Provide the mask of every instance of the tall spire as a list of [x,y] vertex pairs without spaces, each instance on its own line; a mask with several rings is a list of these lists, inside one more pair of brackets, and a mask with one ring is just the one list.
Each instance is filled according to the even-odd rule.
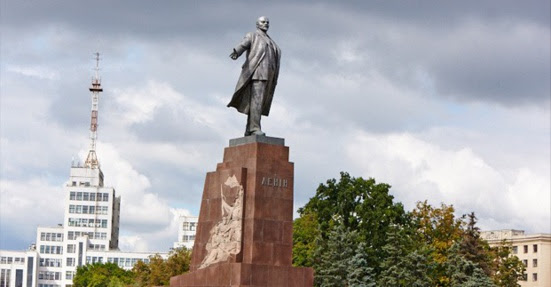
[[95,76],[92,80],[92,84],[89,89],[92,93],[91,123],[90,128],[90,147],[88,155],[84,165],[85,167],[94,169],[99,167],[99,164],[96,153],[97,128],[98,124],[98,111],[99,97],[99,93],[104,91],[101,86],[101,82],[99,76],[99,66],[100,54],[97,52],[95,53],[96,59]]

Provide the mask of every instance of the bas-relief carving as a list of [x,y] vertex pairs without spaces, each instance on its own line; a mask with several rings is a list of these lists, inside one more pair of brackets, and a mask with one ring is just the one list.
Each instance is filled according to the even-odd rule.
[[207,254],[198,269],[204,268],[214,263],[226,261],[232,255],[236,255],[241,251],[242,233],[243,196],[244,192],[243,186],[238,181],[234,174],[228,178],[223,185],[227,186],[231,189],[237,188],[238,190],[234,204],[229,203],[224,193],[224,186],[221,185],[221,204],[222,218],[210,231],[210,235],[209,240],[206,245]]

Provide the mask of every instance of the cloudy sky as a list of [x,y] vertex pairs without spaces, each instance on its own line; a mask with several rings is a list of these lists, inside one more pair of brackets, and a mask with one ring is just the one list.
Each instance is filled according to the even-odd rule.
[[96,51],[101,53],[100,73],[104,92],[100,98],[98,155],[108,186],[113,186],[121,197],[121,249],[128,251],[166,251],[177,238],[175,219],[180,213],[198,215],[205,174],[215,169],[229,140],[243,135],[246,116],[226,107],[235,87],[243,58],[233,61],[227,56],[247,31],[253,31],[256,18],[264,14],[271,19],[270,35],[283,50],[280,76],[270,117],[263,117],[263,130],[270,136],[285,138],[295,170],[295,209],[304,205],[321,182],[338,177],[340,171],[390,184],[393,196],[411,210],[417,201],[428,200],[432,205],[454,204],[458,215],[475,211],[482,229],[522,229],[529,233],[550,232],[551,129],[550,124],[550,1],[405,1],[60,1],[1,0],[0,5],[0,249],[24,249],[35,240],[36,226],[52,226],[63,222],[63,186],[68,179],[72,159],[82,162],[89,144],[90,85]]

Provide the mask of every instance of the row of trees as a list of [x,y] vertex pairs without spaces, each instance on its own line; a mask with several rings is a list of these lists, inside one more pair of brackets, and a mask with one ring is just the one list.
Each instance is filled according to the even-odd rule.
[[[389,192],[390,185],[382,183],[376,183],[374,179],[355,178],[343,172],[339,181],[332,179],[319,186],[316,193],[305,206],[299,209],[300,217],[294,221],[293,248],[293,265],[298,266],[314,267],[315,271],[315,286],[371,286],[462,287],[517,286],[525,271],[525,267],[516,256],[511,256],[511,247],[504,242],[500,247],[492,248],[481,238],[475,213],[456,218],[454,207],[444,204],[434,208],[427,201],[419,202],[414,210],[407,212],[401,203],[397,203]],[[169,285],[170,277],[188,272],[192,251],[182,248],[173,250],[166,260],[157,255],[152,256],[147,264],[140,260],[131,271],[126,271],[111,263],[87,265],[78,268],[73,283],[74,287],[111,287],[134,286],[139,287]]]
[[140,260],[134,265],[133,269],[128,271],[121,268],[116,264],[112,263],[98,263],[82,266],[77,268],[77,273],[73,280],[73,287],[120,287],[129,286],[142,287],[170,285],[170,277],[179,275],[189,271],[191,256],[191,251],[184,247],[173,249],[169,254],[168,258],[164,259],[158,254],[150,257],[148,264]]
[[382,183],[376,183],[374,179],[355,178],[343,172],[339,181],[332,179],[319,186],[316,193],[305,206],[299,209],[300,217],[294,221],[294,234],[293,265],[298,266],[306,266],[315,268],[315,286],[322,286],[459,286],[521,286],[516,283],[524,275],[525,267],[516,256],[511,256],[511,247],[504,242],[500,247],[492,248],[481,238],[479,229],[476,225],[477,220],[474,213],[457,218],[453,206],[443,204],[435,208],[426,202],[419,202],[413,211],[406,212],[401,203],[393,202],[393,196],[389,194],[390,185]]

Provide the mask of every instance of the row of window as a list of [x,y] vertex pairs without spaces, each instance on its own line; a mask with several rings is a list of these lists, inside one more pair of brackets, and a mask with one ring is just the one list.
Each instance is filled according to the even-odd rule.
[[[533,282],[537,282],[538,280],[538,274],[536,273],[532,273],[532,280]],[[522,278],[521,281],[528,281],[528,274],[524,273]]]
[[109,257],[107,259],[108,262],[116,264],[120,267],[122,268],[127,267],[132,267],[140,260],[142,260],[145,264],[149,263],[149,259],[126,258]]
[[77,192],[71,191],[70,194],[70,200],[83,201],[105,201],[105,202],[109,201],[109,193],[105,193],[85,192]]
[[78,238],[76,237],[88,235],[89,239],[107,239],[107,233],[105,232],[89,232],[69,231],[68,234],[68,240],[73,240]]
[[183,222],[182,229],[184,231],[195,231],[197,226],[197,223],[195,222]]
[[11,270],[9,269],[1,269],[0,272],[0,287],[9,287],[10,285]]
[[63,254],[63,247],[61,246],[55,246],[45,245],[41,245],[40,248],[40,253],[43,254]]
[[[538,260],[536,259],[532,259],[532,267],[537,267],[538,265]],[[526,268],[527,266],[528,268],[528,260],[522,260],[522,261]]]
[[[90,182],[79,182],[79,186],[90,186]],[[72,186],[77,186],[77,182],[76,181],[72,181]]]
[[40,240],[43,241],[53,241],[62,242],[63,240],[63,234],[61,233],[55,233],[45,232],[41,232],[41,235]]
[[195,235],[183,235],[182,237],[182,241],[184,242],[188,241],[192,241],[195,240]]
[[[537,253],[538,251],[538,245],[533,243],[532,248],[533,253]],[[529,245],[523,245],[523,253],[528,253],[529,251]],[[513,254],[518,254],[518,246],[513,246],[512,249]]]
[[60,287],[60,285],[56,284],[38,284],[38,287]]
[[22,264],[25,262],[25,258],[23,257],[16,257],[2,256],[0,259],[0,263],[3,264],[10,264],[14,263],[17,264]]
[[90,250],[106,250],[105,245],[101,244],[91,244],[88,246]]
[[100,214],[107,215],[108,213],[108,207],[106,206],[98,206],[76,205],[70,205],[69,208],[69,213],[75,214]]
[[104,219],[98,219],[78,218],[69,218],[68,220],[68,224],[69,226],[82,227],[92,227],[103,228],[107,228],[108,220]]
[[39,265],[39,266],[44,267],[62,267],[62,260],[60,259],[44,258],[40,258]]
[[61,272],[47,271],[39,271],[38,274],[38,279],[45,280],[61,280]]

